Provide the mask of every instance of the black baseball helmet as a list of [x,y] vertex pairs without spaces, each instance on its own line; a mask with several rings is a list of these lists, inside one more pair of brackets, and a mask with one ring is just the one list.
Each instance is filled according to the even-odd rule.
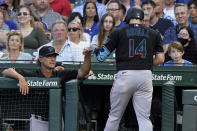
[[134,7],[130,8],[127,12],[127,15],[124,21],[127,25],[128,23],[129,25],[130,19],[138,19],[143,20],[144,18],[144,11],[142,9]]

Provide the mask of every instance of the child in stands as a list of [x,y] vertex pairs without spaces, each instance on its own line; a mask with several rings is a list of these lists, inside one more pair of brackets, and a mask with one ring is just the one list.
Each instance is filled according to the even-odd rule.
[[164,63],[164,66],[193,66],[193,64],[191,62],[184,59],[182,57],[184,54],[184,49],[181,43],[177,41],[175,41],[171,43],[168,48],[168,54],[171,58],[173,60],[167,61],[168,62]]

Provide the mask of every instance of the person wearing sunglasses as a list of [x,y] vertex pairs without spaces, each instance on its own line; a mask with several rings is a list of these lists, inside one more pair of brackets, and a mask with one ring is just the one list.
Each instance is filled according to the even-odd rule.
[[[72,13],[71,14],[68,18],[67,24],[68,23],[69,23],[75,19],[80,19],[82,26],[84,25],[83,21],[84,23],[84,20],[82,16],[79,12],[74,12]],[[88,42],[90,42],[90,36],[89,34],[84,32],[85,33],[83,33],[86,38],[86,40],[89,40]]]
[[83,50],[85,47],[89,47],[90,45],[89,41],[88,41],[84,35],[82,25],[80,19],[75,19],[69,23],[68,24],[68,40],[67,42],[71,45],[72,49],[72,51],[73,61],[78,62],[83,62],[84,60],[84,55],[82,54]]
[[43,45],[47,43],[47,39],[43,31],[39,28],[35,27],[34,21],[35,21],[36,16],[34,16],[32,12],[30,7],[26,6],[20,6],[17,15],[18,22],[20,27],[20,31],[21,31],[24,37],[24,48],[27,49],[36,49]]

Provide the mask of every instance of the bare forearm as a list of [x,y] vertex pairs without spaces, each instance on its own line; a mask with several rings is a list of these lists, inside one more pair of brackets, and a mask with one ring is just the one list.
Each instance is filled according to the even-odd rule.
[[16,73],[15,69],[11,68],[7,69],[6,69],[2,72],[3,76],[13,78],[19,80],[20,90],[21,94],[24,95],[28,94],[29,92],[29,90],[27,82],[23,76],[17,72]]
[[91,55],[86,55],[88,56],[85,56],[83,65],[81,67],[79,71],[79,76],[78,77],[79,79],[83,78],[89,73],[91,66]]
[[21,75],[14,70],[16,69],[10,68],[9,69],[5,69],[2,73],[4,77],[10,77],[18,80],[23,76]]
[[160,54],[156,54],[154,59],[153,57],[153,65],[156,66],[163,63],[165,59],[164,53],[158,53]]

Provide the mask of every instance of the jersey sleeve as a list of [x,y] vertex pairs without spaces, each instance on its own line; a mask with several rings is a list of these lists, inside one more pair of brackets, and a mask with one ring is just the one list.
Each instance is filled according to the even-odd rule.
[[104,42],[104,46],[111,52],[109,53],[114,52],[112,51],[116,48],[116,44],[118,43],[118,33],[119,32],[115,31],[111,33]]
[[154,54],[161,53],[165,52],[163,51],[163,47],[161,43],[162,40],[160,34],[158,33],[156,33],[156,41],[155,46],[153,52],[154,50]]
[[62,70],[64,71],[59,71],[58,74],[58,78],[59,76],[64,84],[66,82],[73,79],[77,79],[78,71],[79,70]]
[[18,69],[15,69],[16,72],[20,74],[24,77],[33,77],[33,74],[35,74],[31,71],[22,70]]

